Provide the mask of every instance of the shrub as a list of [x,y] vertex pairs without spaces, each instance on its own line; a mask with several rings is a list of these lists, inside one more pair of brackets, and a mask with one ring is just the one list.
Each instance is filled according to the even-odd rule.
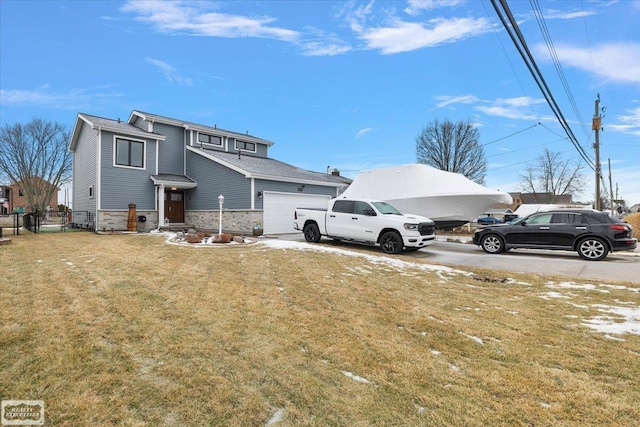
[[633,213],[635,214],[630,214],[626,216],[625,216],[623,220],[630,224],[633,228],[633,237],[634,237],[640,240],[640,213]]

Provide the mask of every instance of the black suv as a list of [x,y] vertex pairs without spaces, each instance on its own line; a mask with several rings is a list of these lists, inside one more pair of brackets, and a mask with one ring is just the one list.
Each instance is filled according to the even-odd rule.
[[491,225],[478,229],[473,236],[473,243],[482,247],[485,252],[495,254],[506,250],[518,248],[563,250],[576,251],[583,259],[596,261],[605,258],[610,251],[631,250],[635,249],[637,245],[637,239],[632,237],[632,226],[605,212],[585,210],[555,210],[546,212],[539,212],[526,217],[514,220],[510,223]]

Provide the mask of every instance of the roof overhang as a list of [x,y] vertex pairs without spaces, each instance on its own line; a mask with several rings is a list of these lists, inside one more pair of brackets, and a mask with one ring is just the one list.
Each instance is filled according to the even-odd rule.
[[151,175],[150,178],[153,181],[154,185],[159,187],[162,186],[173,189],[191,189],[197,187],[198,184],[190,178],[184,175]]

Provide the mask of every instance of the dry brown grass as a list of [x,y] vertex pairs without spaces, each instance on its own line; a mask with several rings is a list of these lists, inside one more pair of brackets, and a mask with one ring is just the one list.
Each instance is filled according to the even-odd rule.
[[624,221],[625,221],[630,224],[633,228],[633,237],[634,237],[640,240],[640,213],[633,213],[635,214],[630,214],[624,217]]
[[[0,285],[0,398],[5,399],[43,399],[46,406],[46,426],[142,426],[265,425],[277,414],[281,414],[279,425],[344,425],[533,426],[636,425],[640,415],[640,335],[625,334],[614,340],[581,325],[583,321],[602,314],[597,304],[639,307],[640,293],[627,286],[574,289],[549,288],[548,281],[558,284],[563,278],[528,276],[511,277],[495,271],[477,271],[478,277],[514,278],[505,283],[480,281],[463,272],[431,270],[428,265],[400,255],[394,259],[417,264],[403,267],[366,258],[320,252],[269,248],[259,244],[211,249],[167,245],[159,237],[77,233],[15,236],[11,245],[0,248],[3,275]],[[552,290],[566,298],[544,299]]]

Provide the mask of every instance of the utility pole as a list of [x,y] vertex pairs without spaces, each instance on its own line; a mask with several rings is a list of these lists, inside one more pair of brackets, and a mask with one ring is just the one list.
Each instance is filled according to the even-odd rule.
[[600,187],[600,174],[601,176],[599,145],[599,134],[601,127],[601,117],[599,113],[599,109],[600,97],[598,93],[595,103],[595,112],[592,123],[592,128],[595,132],[595,141],[594,145],[595,153],[595,204],[594,208],[597,210],[601,210]]

